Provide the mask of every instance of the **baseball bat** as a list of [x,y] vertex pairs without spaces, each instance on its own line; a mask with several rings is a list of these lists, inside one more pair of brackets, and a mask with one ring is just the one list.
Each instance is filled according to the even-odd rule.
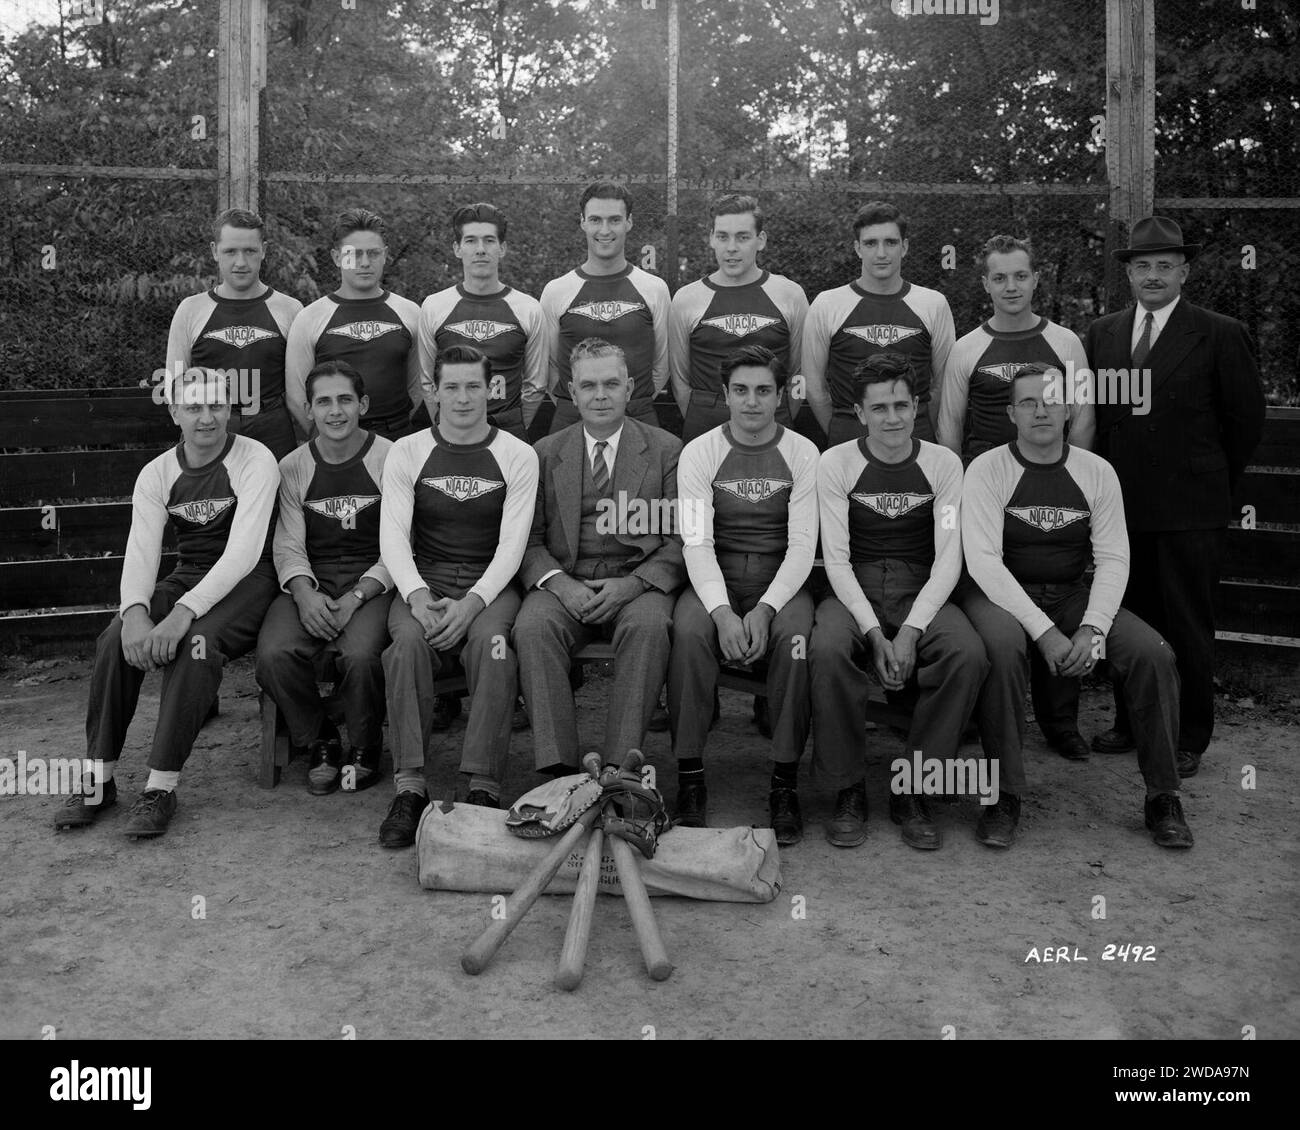
[[492,921],[461,955],[462,970],[471,975],[477,975],[485,969],[500,948],[596,821],[600,813],[599,805],[593,805],[570,827],[552,850],[536,867],[508,899],[503,917]]
[[[586,847],[555,979],[556,986],[566,991],[574,991],[582,981],[599,881],[603,842],[603,833],[598,825],[593,828]],[[583,767],[593,779],[600,780],[602,771],[600,755],[593,751],[583,757]]]

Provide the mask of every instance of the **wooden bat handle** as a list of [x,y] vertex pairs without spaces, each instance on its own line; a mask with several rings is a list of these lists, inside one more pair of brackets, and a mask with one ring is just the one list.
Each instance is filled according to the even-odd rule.
[[623,894],[640,946],[647,971],[654,981],[663,981],[669,977],[673,969],[660,934],[640,869],[632,848],[627,842],[612,835],[610,840]]
[[484,970],[512,932],[599,816],[599,806],[593,806],[582,815],[508,899],[503,917],[492,921],[461,955],[461,966],[466,973],[476,975]]
[[574,991],[582,981],[599,882],[604,839],[602,830],[598,826],[592,830],[588,840],[574,897],[573,904],[555,979],[557,987],[566,991]]

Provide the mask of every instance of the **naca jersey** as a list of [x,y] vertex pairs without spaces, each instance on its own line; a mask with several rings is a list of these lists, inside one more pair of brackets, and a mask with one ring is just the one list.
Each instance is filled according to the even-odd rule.
[[834,411],[841,415],[851,414],[853,402],[853,373],[860,362],[880,351],[902,352],[911,359],[914,371],[913,387],[920,404],[916,422],[918,437],[929,439],[929,423],[925,412],[937,374],[941,378],[956,335],[948,302],[940,292],[906,282],[894,295],[871,294],[854,282],[819,294],[809,308],[803,339],[803,373],[824,375]]
[[193,366],[240,372],[239,380],[230,382],[233,394],[241,397],[241,406],[251,407],[255,395],[259,404],[274,404],[283,398],[287,339],[292,322],[303,307],[297,299],[268,287],[258,298],[234,299],[219,297],[215,288],[203,294],[189,296],[178,305],[170,326],[167,350],[168,372],[174,374]]
[[684,286],[673,296],[670,315],[669,348],[671,371],[694,390],[720,394],[719,367],[727,355],[742,346],[761,345],[774,351],[789,376],[800,363],[803,323],[809,305],[801,287],[788,278],[764,271],[759,279],[741,286],[719,286],[706,277]]
[[428,296],[421,307],[418,336],[420,363],[427,386],[431,386],[434,362],[439,351],[456,345],[476,348],[489,359],[494,379],[489,388],[489,412],[511,412],[520,408],[522,394],[539,401],[546,392],[546,349],[539,301],[508,286],[491,295],[470,294],[460,284]]
[[546,284],[540,299],[549,342],[552,390],[558,399],[569,400],[570,355],[576,344],[592,336],[619,346],[625,354],[628,371],[634,382],[633,400],[648,401],[666,385],[668,376],[667,355],[669,296],[666,282],[630,264],[622,271],[611,276],[593,276],[578,268]]
[[331,293],[312,303],[300,314],[291,328],[286,366],[286,391],[293,404],[306,403],[306,375],[319,361],[343,360],[354,366],[364,379],[370,409],[361,421],[363,427],[408,415],[420,398],[419,359],[415,345],[420,310],[412,301],[386,290],[373,297],[345,299]]
[[281,462],[280,510],[274,541],[274,559],[281,587],[287,591],[290,579],[303,574],[334,598],[351,589],[364,576],[377,580],[386,589],[392,585],[388,573],[380,563],[381,472],[392,442],[369,433],[359,451],[343,463],[330,463],[319,455],[317,438],[295,450]]
[[[996,331],[986,322],[961,338],[954,346],[944,373],[939,414],[939,440],[968,460],[1014,438],[1017,429],[1006,413],[1012,377],[1024,364],[1040,362],[1059,370],[1064,378],[1088,368],[1081,340],[1073,332],[1042,317],[1036,326],[1020,331]],[[1081,411],[1093,412],[1090,404],[1071,406],[1071,422],[1077,428]]]
[[122,573],[120,612],[137,603],[149,607],[157,577],[165,528],[170,522],[176,537],[178,560],[168,579],[185,587],[184,604],[200,618],[271,552],[269,523],[275,506],[279,477],[274,457],[260,442],[231,434],[218,458],[201,467],[191,467],[185,458],[183,441],[154,459],[139,472],[133,493],[131,526]]

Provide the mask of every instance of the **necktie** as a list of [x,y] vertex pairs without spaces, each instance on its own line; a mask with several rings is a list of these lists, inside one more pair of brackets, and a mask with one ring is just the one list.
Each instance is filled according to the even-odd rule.
[[592,462],[592,477],[597,493],[603,496],[608,493],[609,483],[609,473],[604,452],[608,445],[606,441],[595,441]]
[[1147,312],[1144,321],[1142,332],[1132,355],[1132,364],[1136,369],[1142,366],[1151,349],[1151,340],[1153,328],[1153,313]]

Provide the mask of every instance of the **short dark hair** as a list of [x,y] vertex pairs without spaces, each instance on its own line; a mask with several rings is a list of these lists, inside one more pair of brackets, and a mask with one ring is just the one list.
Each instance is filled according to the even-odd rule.
[[572,370],[580,360],[596,359],[611,356],[617,357],[625,373],[628,371],[625,352],[619,346],[601,338],[592,336],[582,340],[572,350],[570,356],[570,374],[572,379]]
[[489,223],[496,226],[498,238],[503,243],[506,239],[507,219],[504,213],[490,203],[479,202],[458,208],[453,214],[451,222],[456,242],[462,240],[464,226],[471,223]]
[[[1019,366],[1013,374],[1010,381],[1008,402],[1014,406],[1015,400],[1015,388],[1017,381],[1023,377],[1032,376],[1043,376],[1052,371],[1061,371],[1059,367],[1042,362],[1028,362]],[[1046,386],[1046,381],[1040,381],[1040,389]]]
[[625,204],[626,214],[630,217],[632,213],[632,197],[626,186],[612,181],[603,180],[594,182],[587,187],[582,194],[579,205],[579,213],[580,219],[585,219],[585,206],[591,199],[607,199],[620,200]]
[[755,231],[761,233],[764,228],[764,214],[755,197],[741,194],[726,194],[716,199],[711,205],[710,214],[712,221],[722,215],[745,214],[753,214],[755,221]]
[[726,390],[732,375],[736,369],[744,367],[763,367],[769,369],[773,376],[777,390],[782,390],[785,386],[787,378],[786,370],[778,355],[763,345],[750,345],[735,349],[724,358],[719,367],[719,375],[722,388]]
[[853,373],[854,402],[860,404],[863,400],[868,387],[875,384],[902,382],[907,387],[909,396],[915,397],[915,374],[910,360],[905,354],[889,351],[875,353],[858,364]]
[[901,239],[907,239],[908,221],[901,211],[894,205],[881,201],[871,201],[861,207],[854,217],[853,230],[855,240],[859,239],[863,228],[879,224],[894,223],[898,226]]
[[984,276],[988,276],[988,259],[993,254],[1008,254],[1018,251],[1024,252],[1028,257],[1031,271],[1036,269],[1034,252],[1029,240],[1003,234],[991,236],[982,247],[976,257]]
[[332,247],[339,248],[347,235],[358,231],[372,231],[385,238],[387,233],[387,225],[377,213],[361,207],[344,210],[336,217],[332,231]]
[[439,351],[436,356],[433,368],[432,381],[434,387],[438,388],[444,367],[449,364],[478,364],[482,366],[484,381],[490,386],[492,375],[491,361],[483,352],[474,347],[466,345],[453,345]]
[[342,376],[351,382],[355,394],[359,400],[366,395],[363,376],[355,367],[343,360],[326,360],[315,365],[309,372],[305,381],[307,403],[311,405],[313,398],[313,384],[318,379],[333,376]]
[[242,209],[230,208],[222,211],[215,217],[212,223],[212,229],[213,242],[219,242],[222,229],[226,226],[257,231],[260,239],[264,239],[264,222],[258,214]]

